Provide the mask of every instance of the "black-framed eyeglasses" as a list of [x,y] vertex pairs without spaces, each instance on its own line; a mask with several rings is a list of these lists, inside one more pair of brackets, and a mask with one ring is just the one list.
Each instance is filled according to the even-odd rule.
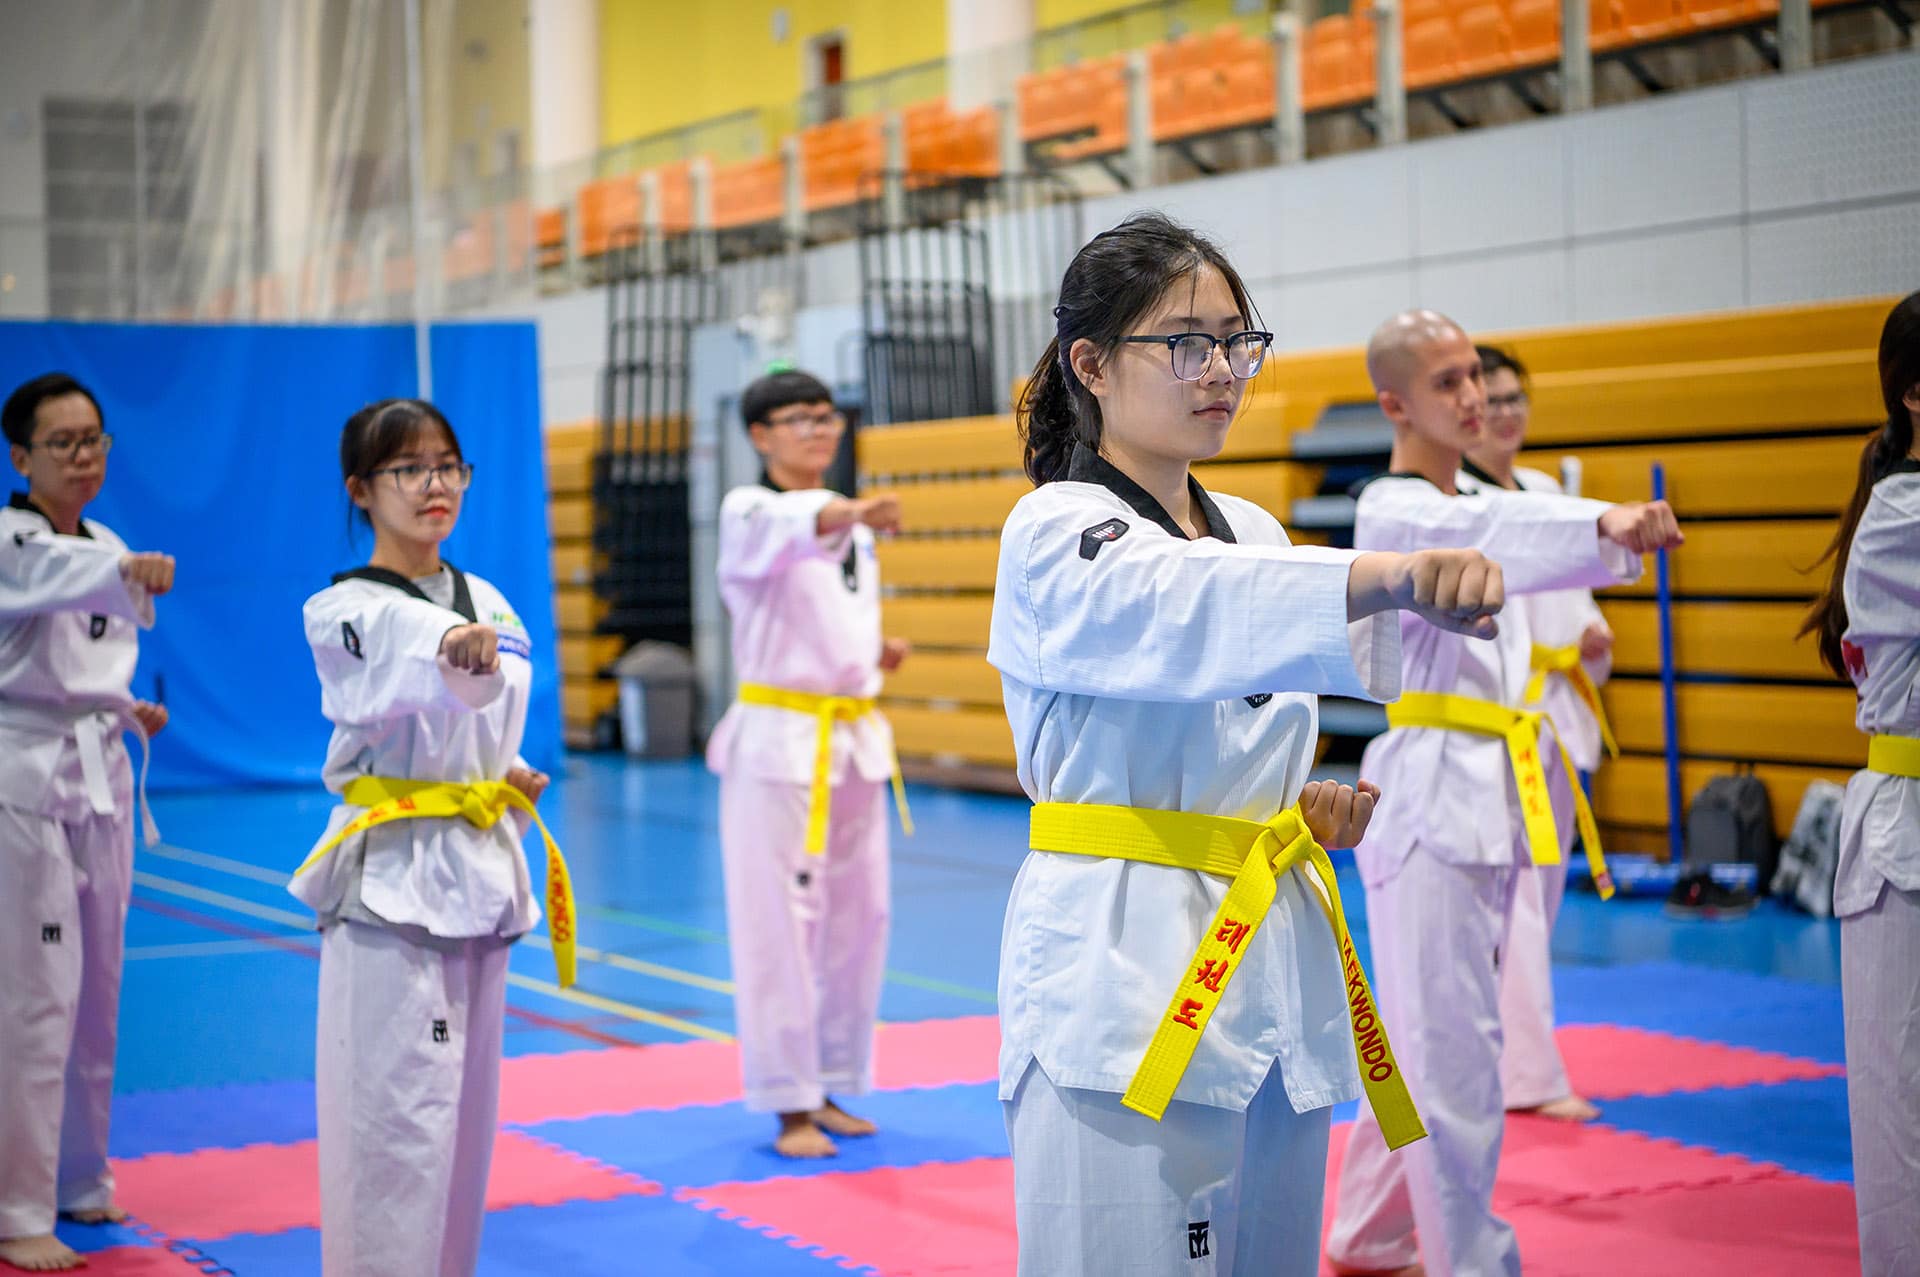
[[77,434],[57,434],[43,440],[22,445],[27,450],[44,450],[63,460],[72,461],[85,449],[97,450],[103,457],[111,451],[114,438],[109,432],[100,431]]
[[368,471],[370,477],[384,474],[393,475],[397,488],[409,495],[425,494],[434,479],[438,479],[444,491],[451,493],[463,493],[470,485],[473,469],[473,464],[462,461],[430,465],[409,463]]
[[1487,396],[1487,406],[1489,414],[1516,414],[1525,410],[1528,403],[1528,396],[1523,390],[1505,394]]
[[1125,343],[1163,344],[1168,347],[1173,372],[1177,379],[1190,382],[1202,380],[1211,366],[1217,348],[1225,346],[1229,372],[1236,380],[1247,380],[1258,373],[1271,346],[1274,335],[1270,332],[1247,330],[1221,338],[1205,332],[1186,332],[1169,335],[1129,335],[1120,339]]
[[821,411],[807,412],[776,418],[770,418],[765,424],[774,427],[784,427],[790,429],[800,438],[808,438],[816,434],[835,433],[845,428],[846,420],[845,415],[835,408]]

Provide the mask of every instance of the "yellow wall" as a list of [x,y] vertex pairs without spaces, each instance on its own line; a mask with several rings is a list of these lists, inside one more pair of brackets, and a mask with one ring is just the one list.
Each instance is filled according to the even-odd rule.
[[[1126,9],[1139,9],[1138,0],[1034,0],[1035,31],[1045,31]],[[1175,15],[1190,30],[1209,30],[1225,22],[1246,19],[1248,15],[1236,14],[1233,0],[1187,0],[1179,6]],[[1137,22],[1150,21],[1145,14]],[[1262,10],[1273,7],[1263,2]],[[1151,19],[1156,24],[1161,20],[1156,16]]]
[[[743,109],[772,107],[787,116],[805,87],[805,59],[810,38],[837,30],[845,32],[845,77],[850,81],[945,57],[947,0],[925,0],[908,6],[897,0],[712,0],[695,6],[660,0],[601,0],[602,143],[609,145]],[[790,17],[785,41],[773,40],[773,13],[784,8]]]

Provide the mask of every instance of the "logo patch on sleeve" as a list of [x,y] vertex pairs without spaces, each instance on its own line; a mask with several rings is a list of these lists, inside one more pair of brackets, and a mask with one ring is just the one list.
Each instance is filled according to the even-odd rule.
[[1247,696],[1243,698],[1250,707],[1257,709],[1269,703],[1273,698],[1273,693],[1262,693]]
[[342,622],[342,635],[344,648],[356,659],[365,660],[360,639],[350,622]]
[[1080,536],[1079,555],[1083,560],[1093,561],[1104,544],[1117,540],[1128,531],[1129,524],[1117,517],[1084,530]]
[[90,615],[89,630],[90,638],[96,641],[105,636],[108,626],[108,617],[98,614]]

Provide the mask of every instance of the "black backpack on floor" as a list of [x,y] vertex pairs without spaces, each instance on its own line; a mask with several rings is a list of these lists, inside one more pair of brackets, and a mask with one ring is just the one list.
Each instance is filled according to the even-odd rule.
[[1686,862],[1689,868],[1702,869],[1715,864],[1750,863],[1757,867],[1757,892],[1765,893],[1774,878],[1778,861],[1778,845],[1774,834],[1769,793],[1763,783],[1751,771],[1713,778],[1694,798],[1687,811]]

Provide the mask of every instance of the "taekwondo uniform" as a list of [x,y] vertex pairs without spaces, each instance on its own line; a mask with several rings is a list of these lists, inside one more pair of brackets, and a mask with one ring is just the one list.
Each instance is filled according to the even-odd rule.
[[129,714],[139,628],[152,628],[155,606],[147,591],[120,576],[127,545],[101,523],[83,518],[78,535],[61,535],[25,496],[17,493],[0,513],[0,809],[0,1046],[0,1238],[51,1234],[57,1211],[101,1209],[112,1204],[113,1178],[107,1159],[125,923],[129,905],[136,809],[134,778],[121,731],[138,731]]
[[[1000,1083],[1014,1165],[1022,1275],[1311,1274],[1317,1267],[1330,1106],[1360,1093],[1346,976],[1322,895],[1301,873],[1283,872],[1226,985],[1158,1124],[1122,1102],[1135,1074],[1230,889],[1222,877],[1167,865],[1035,849],[1020,867],[1005,918],[999,979]],[[1049,805],[1097,805],[1268,821],[1295,804],[1315,757],[1318,693],[1388,700],[1399,692],[1399,633],[1390,615],[1347,621],[1350,552],[1290,546],[1278,521],[1253,503],[1191,487],[1211,536],[1192,542],[1150,494],[1092,450],[1077,448],[1064,481],[1049,482],[1020,500],[1002,531],[988,660],[1001,672],[1020,780],[1038,815]]]
[[[1563,855],[1559,865],[1537,866],[1524,862],[1517,877],[1508,941],[1500,951],[1500,1017],[1504,1036],[1500,1067],[1503,1098],[1507,1109],[1532,1109],[1573,1093],[1555,1038],[1550,939],[1564,894],[1569,856],[1576,832],[1575,809],[1565,785],[1581,783],[1579,777],[1565,778],[1557,750],[1546,757]],[[1600,720],[1567,674],[1543,670],[1538,659],[1532,664],[1542,695],[1527,704],[1550,717],[1577,772],[1591,775],[1600,765],[1603,744]],[[1515,601],[1526,612],[1536,656],[1543,650],[1574,654],[1587,625],[1605,621],[1589,589],[1533,592]],[[1560,482],[1543,472],[1518,466],[1513,473],[1521,491],[1560,494]],[[1590,686],[1597,687],[1611,675],[1611,654],[1581,665]],[[1485,487],[1497,487],[1490,476],[1469,463],[1465,474]]]
[[1858,692],[1857,726],[1872,737],[1868,767],[1851,777],[1844,800],[1834,906],[1841,928],[1848,1089],[1862,1266],[1865,1277],[1920,1273],[1920,767],[1920,462],[1909,459],[1875,485],[1851,545],[1843,586],[1848,618],[1842,652]]
[[[1364,1105],[1346,1149],[1328,1252],[1337,1263],[1357,1268],[1394,1269],[1421,1260],[1431,1276],[1487,1277],[1521,1271],[1513,1230],[1490,1211],[1503,1127],[1497,955],[1505,950],[1517,878],[1530,860],[1526,822],[1508,749],[1497,737],[1417,726],[1392,728],[1367,746],[1361,770],[1383,793],[1356,857],[1366,887],[1371,950],[1382,1010],[1432,1138],[1393,1157],[1384,1145],[1370,1105]],[[1512,606],[1517,595],[1628,582],[1639,575],[1640,559],[1597,534],[1607,503],[1555,495],[1464,488],[1452,497],[1417,475],[1388,475],[1366,485],[1359,498],[1354,531],[1357,548],[1405,552],[1453,546],[1476,548],[1502,565],[1509,602],[1492,642],[1444,631],[1409,613],[1400,616],[1405,700],[1438,693],[1508,708],[1524,705],[1533,639],[1528,608]]]
[[[322,941],[316,1068],[324,1271],[331,1277],[456,1277],[475,1270],[496,1121],[509,945],[540,919],[520,839],[528,826],[518,811],[484,829],[460,818],[403,819],[356,832],[297,872],[288,889],[317,913]],[[342,574],[304,605],[304,624],[321,684],[323,713],[335,725],[322,777],[329,790],[344,796],[362,778],[465,783],[500,780],[519,760],[532,672],[529,637],[505,598],[490,583],[448,566],[419,582],[373,567]],[[439,653],[448,630],[476,620],[498,630],[498,670],[486,675],[456,670]],[[344,801],[333,810],[321,848],[363,814],[366,804]]]
[[826,489],[783,491],[766,480],[730,491],[722,502],[718,570],[722,598],[730,615],[739,697],[715,728],[707,753],[708,767],[721,778],[721,842],[745,1105],[759,1112],[808,1112],[820,1108],[830,1094],[861,1094],[871,1088],[871,1058],[889,928],[889,833],[885,791],[896,771],[891,728],[871,704],[881,685],[880,589],[873,531],[857,523],[825,537],[816,533],[816,517],[838,495]]

